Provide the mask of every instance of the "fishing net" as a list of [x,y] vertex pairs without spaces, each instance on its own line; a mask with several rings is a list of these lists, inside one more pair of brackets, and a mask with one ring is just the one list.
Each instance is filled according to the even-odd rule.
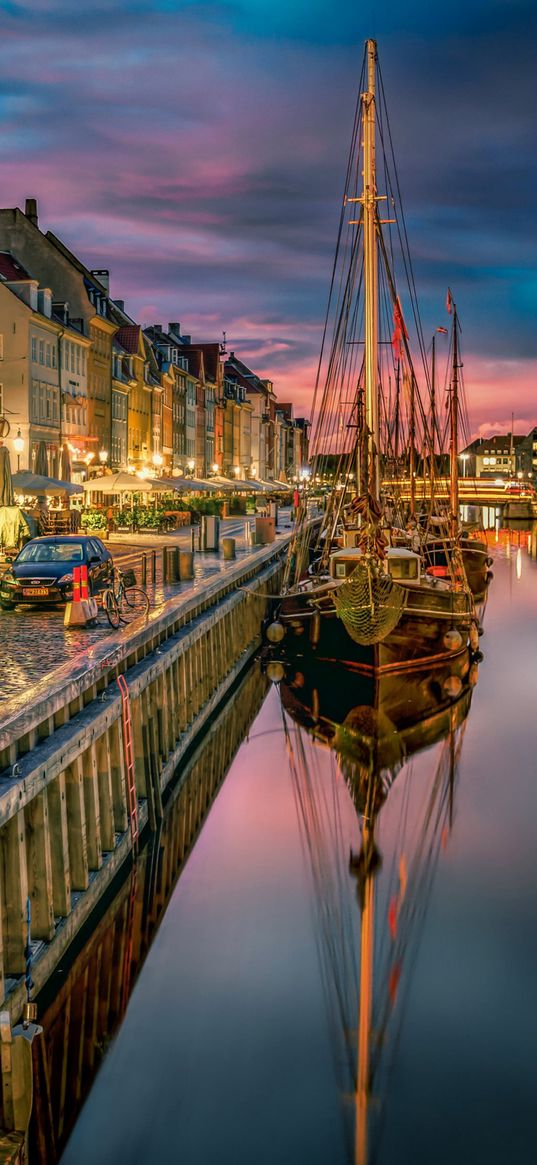
[[394,584],[391,578],[374,559],[365,556],[358,563],[350,576],[335,590],[334,599],[336,613],[343,623],[347,632],[354,642],[361,645],[370,645],[381,641],[395,628],[402,614],[405,594],[403,588]]

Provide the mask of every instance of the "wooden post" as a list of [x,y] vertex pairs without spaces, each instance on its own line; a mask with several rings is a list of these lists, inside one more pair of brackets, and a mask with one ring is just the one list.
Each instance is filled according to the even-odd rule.
[[65,771],[68,834],[69,844],[69,860],[71,876],[71,886],[73,890],[84,890],[88,888],[89,882],[85,807],[84,798],[84,782],[81,759],[79,756]]
[[54,914],[59,917],[67,917],[71,910],[71,895],[66,793],[64,772],[48,784],[47,791],[49,827],[51,854],[51,864]]
[[52,867],[47,794],[44,790],[34,797],[24,810],[26,833],[26,850],[28,885],[31,903],[31,931],[32,937],[50,941],[54,933],[54,920]]
[[4,925],[4,965],[6,974],[23,974],[25,970],[25,952],[27,933],[26,915],[28,891],[24,811],[20,810],[2,829],[0,849],[2,864],[3,901],[2,910]]
[[102,854],[100,824],[99,790],[96,748],[94,742],[85,751],[82,756],[82,765],[84,785],[84,796],[86,823],[87,849],[89,870],[98,870],[102,865]]
[[115,847],[115,839],[114,816],[110,750],[109,741],[109,733],[105,732],[97,741],[97,776],[99,795],[99,808],[101,831],[101,843],[103,851],[113,851]]
[[110,766],[113,802],[114,829],[119,833],[123,833],[128,828],[128,815],[125,782],[123,747],[121,733],[121,722],[119,718],[110,725],[108,732],[110,759]]

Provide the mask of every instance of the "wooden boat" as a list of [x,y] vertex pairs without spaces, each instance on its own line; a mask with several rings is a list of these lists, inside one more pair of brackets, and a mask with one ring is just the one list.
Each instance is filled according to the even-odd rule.
[[[442,579],[423,569],[419,550],[390,545],[390,517],[380,485],[380,418],[387,406],[379,382],[383,342],[380,338],[380,283],[392,301],[394,332],[388,345],[394,372],[410,387],[410,449],[415,449],[415,416],[419,394],[395,278],[388,262],[389,246],[383,239],[383,224],[398,221],[380,218],[379,206],[389,196],[378,194],[376,161],[377,137],[376,43],[367,41],[364,66],[364,89],[360,98],[350,156],[332,286],[339,288],[328,314],[334,332],[315,437],[320,445],[333,437],[333,410],[339,408],[347,392],[354,391],[346,426],[355,432],[353,456],[347,463],[340,495],[334,495],[326,517],[316,572],[302,577],[307,555],[307,532],[298,528],[282,595],[266,633],[270,642],[283,637],[308,637],[319,658],[335,660],[370,674],[432,666],[466,652],[469,639],[477,640],[477,621],[458,546],[449,545],[449,573]],[[350,207],[359,206],[358,217],[348,220]],[[363,361],[352,354],[363,350]]]

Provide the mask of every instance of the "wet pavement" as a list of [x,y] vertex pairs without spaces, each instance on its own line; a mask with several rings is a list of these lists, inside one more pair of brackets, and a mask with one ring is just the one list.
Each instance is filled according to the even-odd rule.
[[[4,712],[10,699],[30,692],[31,685],[64,664],[75,659],[80,653],[115,633],[101,610],[96,624],[92,627],[66,629],[63,625],[64,607],[47,608],[27,605],[10,612],[0,611],[0,672],[2,679],[0,694],[0,706]],[[156,550],[157,568],[155,584],[145,585],[153,608],[179,593],[187,595],[201,586],[204,579],[212,580],[229,566],[218,552],[195,553],[194,561],[195,577],[192,583],[164,584],[162,577],[162,549],[166,546],[177,546],[181,549],[191,549],[193,528],[187,527],[165,536],[137,535],[114,535],[107,544],[120,565],[122,560],[134,565],[140,583],[140,564],[142,552]],[[224,520],[220,527],[221,537],[235,537],[237,561],[251,553],[248,533],[253,520],[241,517]],[[280,529],[290,529],[285,515]],[[138,565],[130,562],[133,555],[139,555]]]

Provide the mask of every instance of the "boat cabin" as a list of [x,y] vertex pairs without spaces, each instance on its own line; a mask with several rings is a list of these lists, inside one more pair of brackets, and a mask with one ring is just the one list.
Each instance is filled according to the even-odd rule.
[[[418,582],[420,578],[420,555],[412,550],[401,547],[389,547],[386,552],[384,563],[385,570],[394,580]],[[337,581],[347,578],[353,571],[363,555],[363,551],[355,547],[345,547],[333,552],[330,557],[330,576]]]

